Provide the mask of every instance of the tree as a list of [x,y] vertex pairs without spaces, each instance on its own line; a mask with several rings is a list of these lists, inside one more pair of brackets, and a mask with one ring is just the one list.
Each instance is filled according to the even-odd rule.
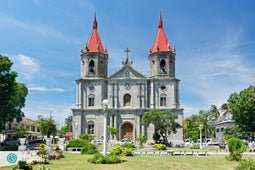
[[50,135],[51,135],[55,136],[57,133],[57,126],[55,122],[52,118],[52,116],[50,116],[50,118],[43,119],[38,122],[39,124],[39,128],[40,130],[42,135],[46,135],[48,139],[49,137],[50,139]]
[[22,126],[15,126],[15,138],[18,139],[18,138],[25,137],[29,134],[24,126],[25,125],[20,125]]
[[135,139],[139,142],[139,146],[142,147],[144,142],[145,142],[147,141],[147,137],[142,135],[140,135]]
[[211,105],[211,107],[209,111],[210,117],[210,121],[215,122],[219,119],[220,115],[219,109],[218,109],[216,105]]
[[242,154],[246,149],[245,143],[239,139],[237,138],[229,138],[227,142],[229,150],[229,156],[226,157],[227,160],[236,161],[237,161],[241,160],[242,156]]
[[113,127],[108,127],[108,131],[112,136],[113,139],[114,137],[118,132],[118,129]]
[[215,115],[214,117],[215,113],[213,112],[212,111],[212,106],[211,109],[209,111],[205,111],[203,110],[199,111],[200,120],[200,124],[204,125],[203,126],[204,137],[207,138],[207,136],[209,136],[214,137],[215,135],[215,130],[213,126],[210,124],[213,124],[215,121]]
[[154,132],[153,137],[154,142],[157,143],[159,142],[160,138],[160,134],[159,134],[156,132]]
[[67,127],[69,132],[72,132],[72,116],[68,116],[65,120],[65,124]]
[[220,108],[221,113],[221,117],[220,120],[226,120],[230,119],[230,115],[229,117],[230,111],[229,104],[227,103],[223,103]]
[[57,130],[58,136],[61,138],[63,138],[66,132],[68,132],[68,128],[67,125],[65,125],[60,128],[62,129]]
[[255,87],[253,86],[251,86],[246,89],[243,90],[238,93],[234,92],[236,93],[231,94],[228,100],[229,106],[230,110],[231,108],[232,119],[235,123],[240,128],[242,132],[255,132]]
[[[195,141],[199,138],[199,126],[200,124],[204,126],[203,127],[202,133],[205,138],[207,138],[207,136],[214,136],[215,132],[213,127],[211,125],[212,122],[214,121],[214,116],[212,116],[212,112],[210,110],[212,109],[208,110],[210,111],[200,110],[198,114],[193,114],[189,117],[185,118],[184,123],[185,127],[186,125],[186,129],[185,133],[187,134],[184,134],[186,138],[190,138],[190,140]],[[213,119],[211,119],[212,117]]]
[[178,123],[174,121],[178,118],[178,115],[174,114],[167,111],[156,110],[152,110],[144,113],[144,117],[143,115],[142,122],[147,125],[149,125],[151,122],[155,127],[155,131],[158,132],[163,139],[164,143],[167,144],[168,142],[167,136],[168,138],[168,136],[171,132],[176,133],[178,128],[179,128],[183,127]]
[[200,116],[196,114],[193,114],[189,117],[185,118],[184,123],[185,121],[185,126],[187,127],[187,131],[186,129],[184,136],[185,134],[185,139],[189,139],[188,138],[192,141],[196,141],[199,137],[199,124],[202,124],[201,119],[201,117]]
[[228,126],[228,127],[224,129],[223,134],[222,140],[225,140],[226,141],[230,138],[241,138],[242,136],[242,134],[239,127],[236,125],[232,125]]
[[11,67],[13,63],[10,61],[8,57],[0,55],[0,118],[1,116],[0,123],[0,133],[4,128],[4,126],[6,122],[12,122],[15,118],[17,122],[20,122],[24,116],[24,114],[21,109],[25,106],[25,99],[27,95],[28,91],[28,90],[25,84],[21,83],[20,83],[16,81],[17,73],[13,71],[11,71]]

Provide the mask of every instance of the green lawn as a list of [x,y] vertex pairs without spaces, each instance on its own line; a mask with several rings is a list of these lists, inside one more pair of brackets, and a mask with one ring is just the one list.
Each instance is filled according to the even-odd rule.
[[[66,157],[60,160],[51,161],[49,165],[44,165],[51,170],[85,170],[83,169],[90,170],[139,170],[181,170],[185,169],[200,170],[233,170],[238,164],[237,162],[233,162],[225,160],[225,156],[223,155],[196,156],[163,156],[141,155],[143,156],[138,155],[131,157],[121,157],[123,162],[119,164],[94,164],[87,162],[87,159],[91,157],[91,155],[71,154],[69,153],[64,156]],[[9,170],[13,167],[0,167],[0,170]],[[248,156],[246,155],[242,158],[246,159],[250,158],[255,160],[254,156]],[[39,168],[39,164],[32,167],[35,170]]]

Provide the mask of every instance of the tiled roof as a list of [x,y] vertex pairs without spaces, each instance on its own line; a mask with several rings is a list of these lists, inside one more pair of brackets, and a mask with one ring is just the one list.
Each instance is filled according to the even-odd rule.
[[96,15],[94,15],[93,28],[89,38],[86,44],[86,46],[84,50],[87,52],[96,52],[105,53],[105,51],[102,44],[99,34],[97,30],[97,24]]
[[166,35],[163,28],[163,21],[160,13],[160,17],[158,21],[158,30],[152,47],[151,50],[152,53],[160,51],[168,51],[173,52],[173,50],[170,45]]

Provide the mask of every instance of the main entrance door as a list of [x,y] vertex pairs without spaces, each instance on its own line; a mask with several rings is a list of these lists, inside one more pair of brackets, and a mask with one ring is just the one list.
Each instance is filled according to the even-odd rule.
[[131,123],[127,122],[128,123],[124,123],[121,128],[121,139],[128,139],[133,140],[133,125]]

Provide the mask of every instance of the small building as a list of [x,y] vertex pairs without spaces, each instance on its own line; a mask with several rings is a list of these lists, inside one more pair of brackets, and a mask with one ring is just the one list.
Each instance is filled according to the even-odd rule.
[[18,139],[15,139],[15,127],[18,126],[22,126],[26,129],[28,133],[27,137],[27,141],[29,141],[33,140],[38,139],[41,135],[39,128],[39,126],[37,122],[28,118],[23,117],[22,121],[21,122],[17,122],[15,119],[13,122],[9,122],[5,124],[5,128],[4,133],[0,134],[0,141],[5,141],[3,140],[11,141],[15,141]]
[[231,125],[235,124],[234,123],[234,121],[229,119],[230,120],[227,120],[221,121],[212,125],[214,128],[215,126],[215,138],[217,141],[221,141],[222,139],[223,134],[224,130],[225,129]]

